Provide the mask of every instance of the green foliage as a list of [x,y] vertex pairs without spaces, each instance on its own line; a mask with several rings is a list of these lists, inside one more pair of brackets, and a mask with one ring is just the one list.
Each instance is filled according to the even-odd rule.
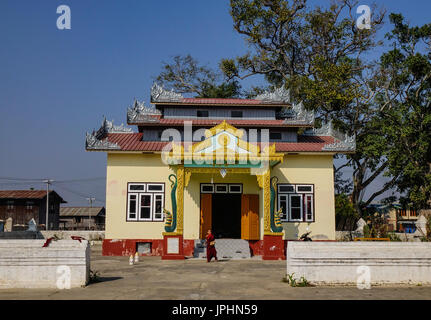
[[389,173],[398,177],[396,188],[406,196],[401,202],[415,208],[425,208],[431,195],[431,58],[430,44],[431,40],[431,24],[427,24],[420,27],[412,27],[405,23],[402,14],[390,14],[390,20],[394,25],[393,30],[385,36],[393,42],[392,49],[382,55],[380,60],[381,82],[384,90],[376,97],[381,109],[385,107],[388,109],[382,121],[381,129],[383,134],[388,136],[392,142],[392,146],[387,153]]
[[172,61],[169,63],[163,62],[162,71],[156,79],[161,84],[170,89],[174,89],[176,92],[185,93],[195,93],[197,97],[206,98],[228,98],[239,97],[241,93],[241,86],[237,80],[232,80],[224,81],[220,71],[215,71],[207,67],[199,65],[198,61],[190,55],[180,56],[178,55],[173,57]]
[[282,279],[282,282],[288,283],[291,287],[307,287],[311,286],[311,283],[303,276],[298,280],[294,278],[294,273],[290,274],[286,274]]
[[[395,188],[405,196],[405,201],[413,208],[425,207],[431,195],[431,55],[431,24],[410,27],[399,13],[388,16],[394,29],[386,35],[388,47],[377,63],[368,61],[366,54],[385,43],[376,40],[376,33],[381,25],[384,16],[373,4],[371,29],[357,29],[356,25],[356,5],[348,0],[335,1],[328,6],[313,6],[305,0],[274,0],[270,1],[252,0],[230,0],[230,10],[234,29],[245,38],[249,50],[246,54],[221,60],[217,71],[201,65],[192,56],[176,56],[171,63],[165,63],[157,80],[178,92],[194,93],[199,97],[252,97],[262,92],[264,87],[254,87],[247,92],[241,92],[240,80],[256,75],[264,76],[268,84],[268,89],[283,86],[290,89],[292,101],[303,101],[305,108],[316,110],[317,124],[331,120],[337,130],[356,136],[356,152],[346,156],[346,164],[353,172],[349,181],[343,181],[338,167],[334,171],[338,193],[350,193],[348,182],[353,185],[350,196],[353,208],[360,214],[375,199],[387,191]],[[381,176],[388,178],[386,183],[362,200],[366,190]],[[339,203],[341,211],[352,209]],[[379,233],[383,230],[369,230]]]
[[363,231],[364,233],[364,237],[369,238],[387,238],[388,236],[388,231],[387,222],[384,216],[380,214],[376,213],[374,214],[369,216],[369,224],[365,226],[364,227]]
[[365,238],[371,238],[371,234],[370,227],[368,225],[364,225],[363,229],[363,233]]
[[359,217],[359,215],[355,209],[352,203],[347,195],[343,193],[335,195],[335,203],[336,225],[336,230],[348,230],[350,231],[355,229],[356,223]]
[[97,271],[90,270],[89,284],[90,283],[96,283],[101,282],[100,273],[96,270]]
[[394,232],[388,232],[387,235],[389,239],[390,237],[390,241],[395,241],[399,242],[402,241],[400,237]]

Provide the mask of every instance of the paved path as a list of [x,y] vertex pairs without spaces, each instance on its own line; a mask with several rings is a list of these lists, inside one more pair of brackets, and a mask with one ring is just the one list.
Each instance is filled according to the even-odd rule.
[[281,281],[285,273],[286,261],[264,261],[252,259],[244,261],[224,261],[208,263],[204,261],[194,259],[182,261],[163,261],[158,257],[141,257],[141,261],[136,265],[128,266],[128,257],[101,257],[101,246],[92,248],[92,256],[91,269],[99,271],[102,282],[91,284],[84,288],[65,290],[9,289],[0,291],[0,300],[9,299],[192,299],[344,299],[431,299],[431,286],[374,287],[369,290],[360,290],[355,287],[317,287],[293,288]]

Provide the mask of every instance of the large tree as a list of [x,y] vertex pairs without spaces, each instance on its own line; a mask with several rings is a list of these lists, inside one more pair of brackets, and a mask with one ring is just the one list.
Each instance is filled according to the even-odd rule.
[[[336,128],[356,137],[357,149],[355,153],[347,156],[344,164],[334,169],[338,190],[342,193],[350,188],[341,185],[343,168],[350,167],[352,188],[350,198],[356,211],[361,213],[367,205],[390,189],[397,188],[408,195],[408,199],[421,204],[429,194],[430,177],[429,172],[429,94],[426,55],[413,50],[422,41],[427,40],[429,27],[411,28],[403,23],[402,17],[391,15],[391,21],[395,27],[389,38],[396,41],[396,47],[383,56],[380,62],[368,60],[370,52],[383,43],[375,39],[385,13],[372,6],[371,29],[358,29],[356,25],[358,1],[344,0],[333,1],[329,7],[312,7],[304,0],[231,0],[231,12],[235,30],[245,38],[249,49],[247,54],[234,58],[223,59],[219,66],[225,77],[220,77],[219,72],[200,66],[191,56],[175,57],[173,63],[164,65],[164,70],[158,79],[179,92],[191,92],[203,97],[241,97],[239,81],[255,75],[265,76],[269,87],[285,86],[290,89],[293,100],[303,101],[305,107],[316,111],[318,123],[332,120]],[[255,87],[244,95],[249,96],[261,92],[263,88]],[[376,179],[383,175],[387,177],[386,184],[376,185]],[[364,199],[365,192],[373,184],[374,192]],[[413,151],[404,152],[403,147]],[[409,127],[414,123],[414,129]]]
[[214,70],[206,66],[200,65],[197,60],[188,54],[184,56],[178,55],[173,57],[171,62],[163,62],[161,72],[156,79],[161,84],[168,88],[180,93],[192,93],[201,98],[232,98],[241,96],[241,87],[236,79],[226,80],[220,70]]
[[380,85],[384,90],[376,97],[381,109],[385,109],[385,113],[382,117],[380,124],[383,134],[389,137],[392,142],[387,154],[389,173],[398,177],[396,188],[402,193],[404,202],[409,205],[418,208],[428,207],[431,194],[431,23],[418,27],[412,27],[405,22],[402,14],[390,14],[390,20],[394,27],[392,31],[385,36],[392,42],[392,49],[382,55],[380,62]]
[[231,0],[231,13],[235,29],[246,38],[250,52],[243,56],[222,61],[222,68],[227,77],[234,79],[243,79],[257,74],[264,75],[267,81],[274,86],[284,85],[291,90],[293,100],[303,101],[306,108],[315,110],[319,120],[326,122],[332,120],[336,128],[356,137],[357,143],[357,152],[347,157],[345,164],[334,169],[336,177],[344,167],[352,167],[353,190],[351,196],[356,210],[361,212],[362,208],[384,192],[393,187],[396,181],[396,176],[364,200],[364,191],[376,178],[387,170],[387,163],[381,160],[388,146],[386,138],[377,131],[375,118],[379,116],[373,101],[378,91],[376,84],[376,65],[367,59],[367,54],[381,43],[376,42],[376,33],[383,20],[384,11],[377,12],[374,5],[372,12],[370,29],[359,29],[356,25],[358,1],[341,0],[335,1],[327,8],[308,6],[305,0],[286,1],[282,0]]

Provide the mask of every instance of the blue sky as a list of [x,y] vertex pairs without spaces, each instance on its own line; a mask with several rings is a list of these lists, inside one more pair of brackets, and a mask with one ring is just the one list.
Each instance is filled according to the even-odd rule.
[[[85,205],[85,197],[91,195],[103,203],[105,190],[106,155],[102,153],[86,152],[84,148],[85,132],[99,127],[104,114],[118,125],[126,121],[126,109],[135,97],[148,103],[150,88],[154,79],[160,71],[162,61],[168,61],[173,55],[190,53],[202,63],[216,68],[219,59],[244,54],[247,50],[244,40],[233,30],[228,1],[200,0],[167,1],[139,0],[115,1],[47,0],[41,1],[1,0],[0,8],[0,176],[28,179],[50,178],[60,182],[53,186],[71,205]],[[414,24],[430,23],[431,1],[392,1],[376,1],[391,11],[401,12]],[[58,30],[56,26],[57,15],[56,10],[61,3],[71,7],[72,30]],[[0,189],[13,188],[44,187],[40,183],[0,180]],[[61,182],[90,177],[91,181]],[[245,85],[258,81],[251,79]],[[359,4],[371,4],[364,0]],[[324,4],[326,1],[312,1]]]

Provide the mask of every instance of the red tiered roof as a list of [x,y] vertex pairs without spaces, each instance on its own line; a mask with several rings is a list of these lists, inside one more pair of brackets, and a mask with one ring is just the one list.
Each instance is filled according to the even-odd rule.
[[[163,150],[163,148],[170,142],[152,141],[142,141],[142,133],[109,133],[107,136],[108,141],[119,145],[121,149],[120,151],[139,151],[158,152]],[[276,152],[321,152],[325,144],[334,143],[334,137],[324,136],[298,136],[298,142],[276,142]]]
[[288,103],[261,100],[253,99],[226,98],[182,98],[181,101],[169,102],[152,102],[155,104],[174,104],[179,106],[188,104],[199,105],[209,104],[212,105],[257,105],[261,106],[263,105],[280,106],[285,105]]
[[[157,121],[153,122],[149,122],[145,123],[145,126],[183,126],[185,121],[191,121],[192,125],[203,126],[214,126],[221,123],[224,119],[196,119],[174,118],[161,118],[159,117]],[[286,124],[283,119],[265,120],[241,119],[229,119],[229,124],[236,126],[259,127],[298,127],[297,123],[294,125]],[[312,127],[312,125],[303,125],[303,127]],[[139,126],[144,124],[138,123]],[[133,122],[129,124],[134,124]]]

